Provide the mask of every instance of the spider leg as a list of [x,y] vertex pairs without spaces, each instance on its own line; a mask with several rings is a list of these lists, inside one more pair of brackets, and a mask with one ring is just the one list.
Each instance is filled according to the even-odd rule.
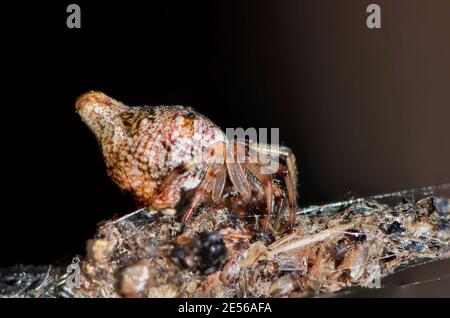
[[180,190],[187,181],[192,178],[201,173],[201,168],[196,165],[189,165],[185,164],[174,169],[170,174],[166,176],[162,184],[160,185],[158,190],[150,202],[150,207],[159,210],[163,210],[169,208],[174,208],[180,198]]
[[296,204],[297,204],[296,191],[295,186],[293,185],[291,177],[289,176],[289,172],[284,175],[284,180],[286,185],[288,196],[290,211],[289,217],[290,227],[293,228],[295,221],[295,212],[297,207]]
[[261,153],[271,155],[275,155],[281,157],[286,161],[287,169],[289,173],[293,186],[296,187],[298,182],[297,178],[298,172],[296,162],[296,158],[293,152],[290,148],[283,146],[276,146],[267,144],[257,143],[252,143],[248,146],[254,150]]
[[295,156],[290,148],[282,146],[275,146],[264,144],[259,144],[253,143],[249,146],[255,151],[273,156],[273,155],[281,157],[285,160],[286,164],[281,167],[284,169],[284,181],[286,186],[290,211],[289,220],[291,228],[294,226],[295,218],[295,212],[297,208],[297,171],[296,160]]
[[207,194],[209,194],[212,190],[214,182],[216,179],[217,174],[221,169],[224,165],[210,165],[208,169],[202,182],[195,191],[194,196],[188,208],[183,216],[182,221],[185,223],[190,218],[197,207],[201,203],[202,203]]
[[213,201],[216,203],[220,202],[222,199],[222,195],[225,185],[226,181],[227,171],[225,165],[220,165],[220,167],[218,168],[214,183],[212,189],[212,194],[211,196]]
[[231,181],[236,188],[238,192],[242,195],[245,200],[249,200],[251,197],[251,187],[247,179],[247,176],[243,167],[243,163],[245,163],[245,152],[243,155],[241,147],[236,146],[236,153],[234,147],[238,144],[232,144],[231,146],[227,146],[227,151],[226,164],[228,172],[229,177]]
[[270,219],[272,215],[274,207],[274,197],[272,185],[272,181],[269,175],[264,174],[260,173],[259,168],[256,164],[250,163],[246,163],[245,166],[261,183],[263,185],[266,201],[266,209],[267,221],[264,225],[264,231],[268,231],[267,230],[270,224]]

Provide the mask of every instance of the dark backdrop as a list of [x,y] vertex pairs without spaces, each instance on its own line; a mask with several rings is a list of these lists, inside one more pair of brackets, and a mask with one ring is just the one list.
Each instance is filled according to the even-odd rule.
[[[66,1],[2,4],[2,78],[1,123],[2,143],[0,154],[2,192],[0,231],[0,265],[49,263],[84,251],[84,242],[93,235],[98,221],[133,211],[133,203],[119,192],[106,175],[96,141],[74,111],[74,101],[79,94],[91,89],[100,90],[130,105],[151,104],[175,104],[192,105],[222,127],[279,127],[282,143],[292,148],[297,156],[300,169],[299,201],[301,206],[343,199],[349,190],[361,196],[448,182],[450,178],[449,118],[450,114],[450,2],[445,0],[422,1],[360,1],[299,1],[126,1],[121,2],[71,1],[81,5],[82,28],[69,30],[66,26]],[[365,26],[366,6],[371,2],[380,4],[382,11],[382,29],[370,30]]]

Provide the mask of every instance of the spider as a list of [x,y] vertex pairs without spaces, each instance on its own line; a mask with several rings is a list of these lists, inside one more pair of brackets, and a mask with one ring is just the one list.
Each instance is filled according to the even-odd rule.
[[[256,200],[265,206],[265,213],[268,221],[263,226],[267,231],[277,198],[286,198],[289,206],[289,223],[293,226],[297,201],[296,196],[297,173],[294,155],[289,148],[268,145],[227,138],[222,130],[210,120],[190,107],[176,106],[152,106],[130,107],[100,92],[91,91],[82,95],[77,99],[75,107],[78,113],[96,137],[102,151],[108,174],[121,190],[132,194],[137,204],[153,210],[174,212],[182,197],[182,193],[192,190],[193,194],[182,217],[183,222],[187,222],[200,205],[208,203],[218,204],[224,200],[224,190],[227,185],[237,192],[240,202],[246,204]],[[269,156],[282,160],[277,169],[271,174],[264,173],[265,163],[260,159]]]

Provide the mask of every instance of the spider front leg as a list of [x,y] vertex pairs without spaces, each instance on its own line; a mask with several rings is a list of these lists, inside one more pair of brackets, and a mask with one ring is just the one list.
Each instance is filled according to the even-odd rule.
[[263,186],[264,190],[264,195],[266,199],[266,212],[267,220],[263,227],[264,231],[267,231],[270,224],[270,220],[273,212],[274,206],[274,193],[272,185],[272,181],[269,176],[261,173],[259,168],[256,164],[250,163],[246,163],[245,166],[258,180]]
[[297,199],[296,186],[293,182],[292,177],[290,174],[289,167],[286,172],[284,174],[284,179],[288,195],[288,199],[290,208],[289,220],[291,229],[294,227],[295,219],[295,212],[297,208]]
[[206,172],[203,180],[196,190],[188,208],[187,209],[182,218],[182,222],[186,223],[192,215],[195,210],[204,200],[211,193],[213,201],[217,202],[221,200],[221,196],[225,185],[226,177],[226,172],[224,164],[211,164],[208,168]]
[[290,227],[293,228],[295,221],[295,212],[297,208],[297,172],[296,159],[291,149],[286,147],[263,144],[258,144],[254,143],[250,145],[250,149],[252,149],[258,153],[267,155],[271,157],[276,156],[277,158],[281,158],[287,163],[281,165],[279,170],[281,170],[285,184],[287,193],[290,212],[289,217]]
[[286,163],[286,169],[288,170],[294,189],[297,185],[297,178],[298,172],[296,162],[296,158],[293,152],[290,148],[283,146],[266,144],[262,143],[252,143],[248,146],[252,149],[258,153],[267,154],[265,155],[281,157]]
[[[274,192],[277,192],[272,182],[272,179],[269,175],[262,173],[262,166],[259,164],[257,156],[253,153],[246,150],[246,145],[238,141],[233,144],[231,148],[233,152],[231,157],[235,163],[229,166],[228,169],[230,176],[233,175],[234,170],[242,170],[241,174],[243,183],[245,183],[249,193],[252,189],[260,193],[258,184],[253,181],[248,174],[252,174],[262,186],[263,190],[263,195],[266,201],[266,221],[263,227],[265,232],[269,229],[270,221],[274,208]],[[244,200],[250,200],[251,196],[247,196],[243,195]],[[240,191],[233,179],[232,181],[242,195],[244,191]]]
[[182,219],[184,223],[190,218],[197,207],[210,195],[213,202],[217,203],[222,201],[222,195],[226,182],[228,176],[230,180],[244,199],[249,200],[251,197],[251,188],[248,182],[245,171],[241,163],[234,160],[235,156],[234,149],[232,146],[228,147],[223,141],[215,144],[207,151],[203,157],[209,165],[202,182],[195,191],[193,198]]
[[196,165],[186,163],[174,169],[170,174],[166,176],[163,182],[159,187],[158,191],[154,195],[151,200],[149,206],[154,209],[161,211],[167,209],[173,209],[180,200],[180,190],[191,178],[195,178],[201,171],[200,167]]

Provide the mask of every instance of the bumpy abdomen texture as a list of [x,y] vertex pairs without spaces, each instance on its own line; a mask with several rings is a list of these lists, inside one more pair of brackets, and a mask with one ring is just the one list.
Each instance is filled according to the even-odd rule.
[[[122,190],[130,191],[140,201],[150,201],[153,195],[164,180],[173,170],[193,161],[195,157],[208,150],[212,144],[225,140],[224,134],[214,123],[191,108],[178,106],[159,106],[155,107],[135,107],[116,116],[114,128],[103,136],[102,147],[109,174]],[[186,179],[186,183],[194,184],[199,176],[192,175],[190,180]]]

